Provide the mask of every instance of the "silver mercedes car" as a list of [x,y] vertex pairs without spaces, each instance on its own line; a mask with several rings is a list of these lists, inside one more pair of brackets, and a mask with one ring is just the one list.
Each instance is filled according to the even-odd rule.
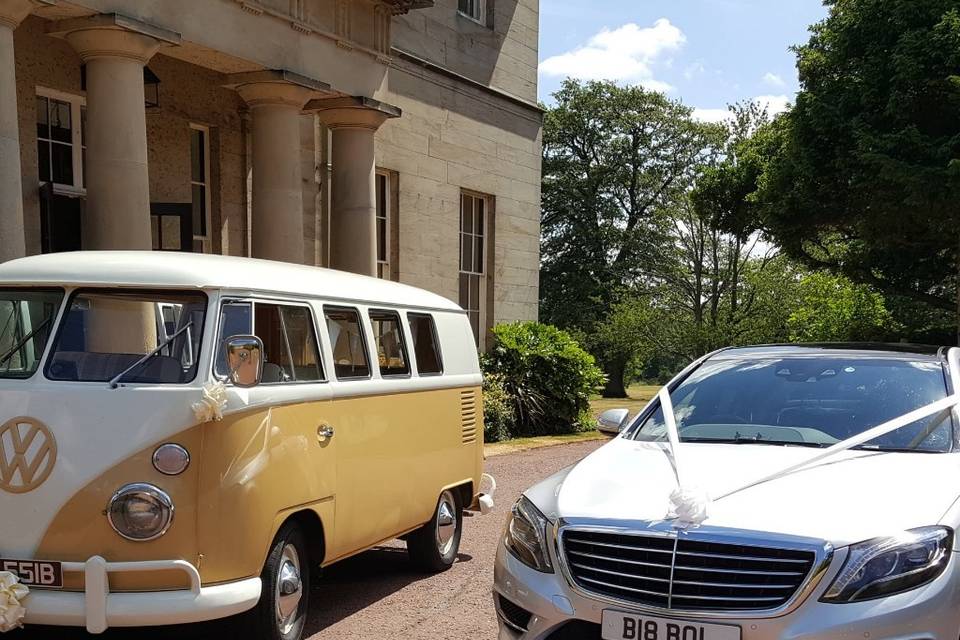
[[[498,549],[493,590],[502,640],[602,640],[949,639],[960,638],[960,569],[956,558],[955,532],[960,523],[960,454],[955,387],[960,377],[960,350],[893,345],[787,345],[724,349],[694,362],[666,386],[673,419],[668,421],[657,397],[611,441],[581,461],[529,488],[513,508]],[[709,496],[700,521],[681,524],[670,512],[678,490],[680,453],[687,476]]]

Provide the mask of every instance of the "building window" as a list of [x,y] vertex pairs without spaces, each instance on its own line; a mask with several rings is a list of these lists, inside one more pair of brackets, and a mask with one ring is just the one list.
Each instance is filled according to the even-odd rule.
[[485,249],[488,200],[485,196],[462,193],[460,203],[460,253],[459,304],[467,311],[478,347],[483,348],[485,340],[485,325],[484,327],[486,288]]
[[39,180],[43,183],[52,183],[61,190],[72,191],[81,191],[84,187],[84,177],[85,137],[83,132],[86,112],[85,103],[82,97],[46,89],[38,89],[36,101]]
[[483,25],[487,25],[486,10],[486,0],[458,0],[458,12],[462,15],[470,19]]
[[191,187],[193,251],[199,253],[209,252],[211,248],[209,233],[210,223],[210,160],[209,129],[205,126],[190,124],[191,152]]
[[390,174],[379,172],[376,175],[376,221],[377,277],[389,280],[391,279],[391,218],[390,203],[391,199]]

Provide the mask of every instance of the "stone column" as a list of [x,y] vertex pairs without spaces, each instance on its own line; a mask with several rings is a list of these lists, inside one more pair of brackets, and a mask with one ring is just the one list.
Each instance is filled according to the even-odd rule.
[[327,85],[287,72],[277,70],[234,75],[231,84],[249,106],[251,115],[252,159],[252,188],[251,253],[253,257],[302,264],[304,260],[303,209],[303,197],[301,157],[300,119],[304,105],[316,92],[330,89]]
[[35,6],[33,0],[0,0],[0,263],[25,256],[22,180],[20,157],[19,129],[13,31]]
[[332,166],[330,228],[330,266],[335,269],[376,277],[376,253],[375,132],[386,120],[400,115],[400,109],[366,98],[335,98],[312,101],[306,109],[315,111],[332,132],[331,162]]
[[52,25],[50,33],[63,37],[77,52],[86,65],[87,115],[86,130],[87,150],[85,170],[87,201],[83,226],[83,245],[85,249],[116,249],[151,250],[150,202],[143,72],[145,65],[164,43],[179,44],[179,35],[122,16],[102,15],[93,17],[66,21]]

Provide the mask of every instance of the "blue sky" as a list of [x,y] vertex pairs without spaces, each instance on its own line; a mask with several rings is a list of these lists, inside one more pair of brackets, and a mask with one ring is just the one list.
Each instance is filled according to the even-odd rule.
[[726,104],[749,99],[761,100],[774,112],[782,110],[798,89],[794,55],[788,47],[807,41],[809,25],[827,16],[820,0],[540,0],[540,99],[550,104],[550,95],[568,74],[585,79],[610,79],[664,91],[696,109],[697,117],[714,121],[724,118]]

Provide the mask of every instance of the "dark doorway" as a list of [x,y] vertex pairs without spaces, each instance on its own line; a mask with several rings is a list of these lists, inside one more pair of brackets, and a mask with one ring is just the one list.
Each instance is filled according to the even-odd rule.
[[84,201],[81,197],[63,195],[54,193],[53,183],[47,182],[40,189],[41,238],[41,249],[43,253],[51,253],[82,250],[82,217]]

